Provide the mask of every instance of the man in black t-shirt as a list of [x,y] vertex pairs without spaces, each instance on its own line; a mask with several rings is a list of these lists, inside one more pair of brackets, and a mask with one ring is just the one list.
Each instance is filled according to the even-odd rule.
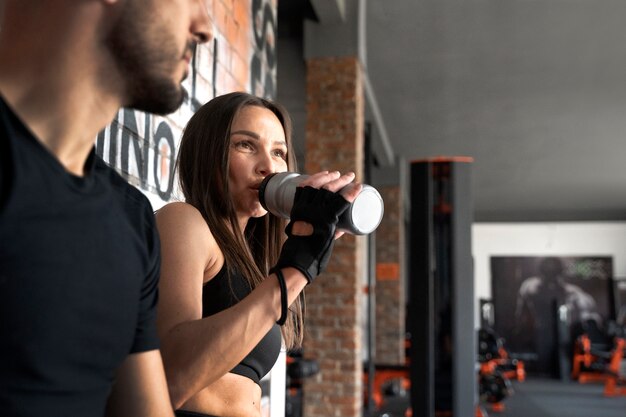
[[0,415],[4,417],[32,417],[173,416],[154,325],[160,260],[158,238],[149,201],[94,154],[94,139],[122,106],[160,114],[173,112],[183,101],[182,79],[186,76],[194,44],[211,39],[211,28],[203,0],[1,0],[0,27]]

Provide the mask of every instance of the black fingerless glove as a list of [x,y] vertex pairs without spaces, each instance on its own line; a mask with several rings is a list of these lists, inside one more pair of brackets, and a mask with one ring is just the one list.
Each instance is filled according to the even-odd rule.
[[[309,186],[305,187],[297,187],[290,217],[290,222],[285,230],[288,238],[283,245],[277,264],[273,269],[289,267],[293,267],[302,272],[310,283],[326,268],[334,245],[334,235],[338,218],[351,204],[339,194],[323,189],[318,189]],[[314,229],[312,235],[302,236],[292,234],[292,226],[297,221],[303,221],[312,225]]]

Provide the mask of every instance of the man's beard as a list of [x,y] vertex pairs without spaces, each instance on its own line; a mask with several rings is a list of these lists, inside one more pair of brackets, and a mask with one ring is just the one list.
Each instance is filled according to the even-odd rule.
[[147,112],[163,115],[171,113],[180,107],[185,98],[186,93],[181,84],[182,80],[177,82],[172,78],[172,74],[182,58],[182,52],[178,50],[171,37],[164,35],[160,28],[153,27],[147,22],[149,18],[135,15],[132,11],[127,9],[107,40],[107,45],[113,57],[116,66],[125,84],[125,101],[124,106]]
[[186,93],[180,83],[176,83],[171,80],[164,77],[159,77],[146,71],[146,73],[140,75],[136,72],[134,77],[130,74],[131,79],[127,81],[129,102],[127,106],[138,110],[161,115],[165,115],[173,112],[179,108],[185,99]]

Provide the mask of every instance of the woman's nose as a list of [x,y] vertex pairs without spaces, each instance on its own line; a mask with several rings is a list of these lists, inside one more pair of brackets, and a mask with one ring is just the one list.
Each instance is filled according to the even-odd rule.
[[272,157],[268,154],[263,153],[260,158],[257,164],[257,172],[263,176],[266,176],[275,172],[275,165]]

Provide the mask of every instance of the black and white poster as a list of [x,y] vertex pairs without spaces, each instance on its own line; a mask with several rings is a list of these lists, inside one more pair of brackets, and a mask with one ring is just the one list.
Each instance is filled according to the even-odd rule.
[[612,256],[545,257],[527,256],[492,256],[491,261],[492,295],[495,313],[494,330],[506,340],[506,348],[510,352],[527,358],[527,370],[532,373],[558,377],[559,342],[563,353],[563,342],[569,343],[584,330],[601,331],[608,319],[612,318],[612,277],[613,273]]

